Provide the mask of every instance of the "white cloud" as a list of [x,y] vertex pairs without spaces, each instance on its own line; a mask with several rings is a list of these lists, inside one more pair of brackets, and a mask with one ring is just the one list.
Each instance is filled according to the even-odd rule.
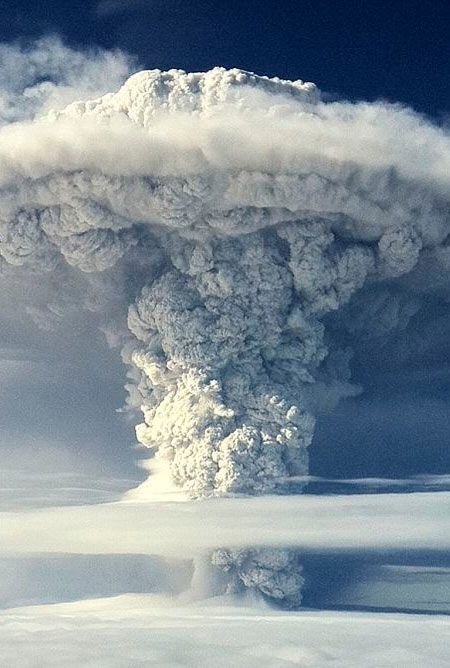
[[107,51],[99,48],[83,51],[73,49],[67,46],[56,36],[48,36],[32,42],[8,43],[0,43],[0,123],[2,124],[33,117],[50,109],[60,109],[71,102],[97,96],[118,88],[124,80],[134,69],[133,58],[120,51]]
[[39,666],[50,668],[134,668],[153,666],[160,668],[202,668],[235,666],[241,668],[322,668],[328,666],[336,668],[404,668],[428,666],[447,668],[449,659],[450,623],[447,617],[407,616],[389,614],[317,612],[281,613],[262,608],[250,610],[243,607],[224,607],[219,600],[208,605],[173,605],[170,601],[151,596],[126,596],[111,599],[14,609],[1,614],[0,640],[3,662],[16,668]]
[[301,550],[329,551],[338,550],[402,550],[409,549],[450,550],[450,492],[432,493],[331,496],[271,496],[251,498],[230,498],[207,500],[200,502],[170,503],[123,502],[103,505],[45,509],[20,513],[2,513],[0,517],[0,554],[19,553],[70,552],[79,554],[136,553],[168,556],[191,555],[225,546],[234,547],[262,546],[295,547]]

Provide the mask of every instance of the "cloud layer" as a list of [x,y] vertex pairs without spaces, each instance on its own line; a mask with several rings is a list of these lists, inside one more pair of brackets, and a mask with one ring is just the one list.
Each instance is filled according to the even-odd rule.
[[256,612],[242,607],[225,609],[222,605],[171,607],[168,601],[157,597],[129,596],[102,600],[14,609],[3,615],[0,637],[4,659],[18,668],[26,668],[37,662],[50,668],[59,667],[62,663],[69,668],[88,668],[94,664],[99,668],[124,668],[131,664],[137,668],[143,666],[204,668],[234,664],[242,668],[287,668],[300,664],[306,668],[322,668],[329,665],[338,668],[400,667],[430,665],[436,668],[446,668],[448,661],[447,647],[450,628],[448,618],[413,615],[408,617],[392,614],[318,612],[279,613],[262,609]]
[[305,551],[412,550],[450,550],[450,492],[425,493],[335,496],[268,496],[249,498],[211,499],[200,502],[172,503],[125,502],[90,506],[58,507],[32,511],[2,513],[0,529],[0,553],[5,555],[17,552],[26,553],[67,552],[78,554],[136,553],[169,556],[193,556],[224,546],[231,548],[287,546]]

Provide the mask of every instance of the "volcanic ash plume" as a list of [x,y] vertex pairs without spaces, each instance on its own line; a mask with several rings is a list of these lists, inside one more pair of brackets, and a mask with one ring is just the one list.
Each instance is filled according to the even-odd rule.
[[[308,474],[308,447],[313,439],[315,415],[360,390],[349,382],[352,341],[377,332],[382,338],[404,329],[421,305],[415,286],[427,265],[440,275],[450,265],[447,252],[450,151],[449,136],[409,110],[383,104],[323,103],[314,84],[270,79],[237,70],[215,69],[204,74],[146,71],[131,76],[118,92],[71,105],[33,120],[9,124],[0,131],[0,252],[8,277],[10,264],[23,276],[43,272],[88,272],[94,302],[113,303],[109,293],[117,289],[121,295],[105,328],[130,367],[128,387],[131,407],[140,407],[144,420],[137,428],[138,440],[167,462],[173,481],[191,497],[233,494],[260,494],[282,491],[287,478]],[[233,581],[292,604],[299,601],[302,577],[296,554],[281,550],[221,551],[211,558]],[[128,303],[128,327],[115,315]]]

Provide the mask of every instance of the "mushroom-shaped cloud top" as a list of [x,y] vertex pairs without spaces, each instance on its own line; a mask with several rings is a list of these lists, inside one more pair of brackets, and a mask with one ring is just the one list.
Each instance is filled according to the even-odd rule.
[[[448,268],[450,141],[448,133],[407,109],[382,103],[323,102],[314,84],[262,77],[246,72],[216,68],[206,73],[146,71],[133,75],[120,90],[90,101],[77,102],[34,120],[0,128],[0,256],[4,267],[18,267],[23,274],[73,267],[104,279],[90,282],[98,290],[119,285],[128,305],[127,331],[114,334],[130,367],[130,403],[140,406],[145,420],[137,427],[137,438],[166,460],[175,483],[192,496],[278,491],[288,478],[308,473],[307,449],[313,438],[315,415],[358,390],[350,383],[349,362],[353,343],[362,337],[386,340],[404,329],[421,307],[421,295],[439,286],[440,295],[449,289],[442,276]],[[258,559],[258,576],[267,591],[274,585]]]

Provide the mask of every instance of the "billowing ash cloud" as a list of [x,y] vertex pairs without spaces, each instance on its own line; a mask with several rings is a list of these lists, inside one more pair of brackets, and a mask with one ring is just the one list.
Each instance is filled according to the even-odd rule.
[[[386,104],[323,103],[314,84],[265,78],[241,71],[216,68],[206,73],[144,71],[130,77],[120,90],[89,101],[78,101],[33,120],[11,123],[0,130],[0,254],[6,276],[14,265],[22,277],[40,272],[67,272],[67,265],[101,278],[88,280],[94,295],[119,285],[120,303],[128,302],[128,327],[114,316],[105,327],[112,343],[122,346],[124,359],[130,366],[129,382],[130,404],[141,409],[144,419],[137,429],[137,439],[167,461],[174,481],[192,497],[237,493],[260,494],[282,490],[283,479],[308,473],[307,449],[313,439],[315,415],[360,390],[350,380],[349,365],[355,340],[396,336],[420,310],[422,297],[416,286],[425,272],[428,292],[442,287],[442,275],[448,267],[450,137],[408,109]],[[297,598],[302,576],[292,577],[295,554],[278,552],[278,556],[255,552],[219,553],[213,559],[244,582],[278,598]]]
[[52,109],[59,109],[74,101],[104,94],[120,86],[124,79],[131,74],[134,68],[134,60],[122,52],[98,49],[82,52],[72,49],[61,42],[57,36],[45,37],[33,42],[0,43],[0,125],[20,120],[32,119]]

